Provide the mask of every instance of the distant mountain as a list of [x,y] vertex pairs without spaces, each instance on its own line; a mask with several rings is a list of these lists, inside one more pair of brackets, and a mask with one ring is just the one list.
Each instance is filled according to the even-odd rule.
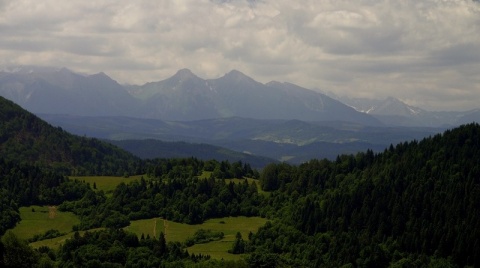
[[167,120],[192,120],[200,118],[215,118],[221,116],[216,108],[216,104],[213,101],[210,90],[206,81],[196,76],[189,69],[184,69],[179,71],[173,76],[165,80],[158,82],[154,82],[148,83],[142,86],[130,87],[128,90],[132,95],[142,100],[142,113],[140,117],[145,118],[151,118]]
[[55,68],[28,66],[0,70],[0,95],[12,100],[31,112],[39,114],[62,114],[88,116],[123,116],[180,121],[186,121],[217,118],[236,117],[263,119],[295,119],[309,121],[335,120],[359,123],[367,125],[382,125],[379,121],[371,116],[360,113],[349,107],[320,93],[286,83],[273,82],[266,84],[260,83],[238,71],[234,70],[217,79],[203,80],[187,69],[180,70],[170,78],[161,81],[148,83],[141,86],[122,86],[103,73],[84,75],[73,72],[65,68]]
[[340,101],[360,112],[375,115],[405,116],[416,116],[421,114],[428,113],[426,111],[416,107],[408,105],[396,98],[392,97],[388,97],[382,100],[378,99],[358,98],[352,98],[344,96],[345,97],[337,97],[339,101]]
[[216,79],[202,79],[187,69],[183,69],[167,79],[138,86],[122,86],[103,73],[91,75],[78,74],[65,68],[37,67],[33,66],[17,66],[0,70],[0,95],[17,103],[24,108],[36,114],[59,114],[83,116],[123,116],[135,118],[146,118],[173,121],[191,121],[208,119],[237,117],[270,120],[298,120],[311,122],[339,121],[371,126],[392,126],[439,127],[459,125],[469,120],[480,121],[480,117],[476,110],[463,112],[431,112],[406,104],[399,100],[391,97],[383,100],[376,100],[331,96],[315,91],[306,89],[293,84],[273,81],[265,84],[258,82],[235,69]]
[[234,70],[217,79],[202,80],[187,69],[179,70],[174,76],[165,80],[146,84],[142,86],[132,86],[127,89],[132,95],[144,100],[143,112],[146,117],[168,120],[185,121],[218,118],[235,117],[262,119],[296,119],[308,121],[317,121],[334,120],[354,122],[369,125],[380,125],[379,121],[368,115],[363,114],[323,94],[309,90],[287,83],[272,82],[264,84],[258,82],[238,71]]
[[128,170],[124,168],[130,166],[139,160],[131,154],[112,145],[92,138],[81,137],[70,134],[59,128],[53,127],[29,112],[26,111],[11,101],[0,97],[0,153],[4,159],[18,163],[23,163],[36,164],[45,167],[49,167],[67,174],[100,174],[110,175],[117,174],[121,175]]
[[480,110],[476,110],[455,112],[446,112],[427,111],[420,108],[409,105],[395,98],[391,97],[382,100],[362,98],[337,97],[337,99],[358,111],[371,115],[379,120],[384,124],[388,126],[427,127],[439,127],[456,126],[473,122],[480,122]]
[[100,116],[127,115],[136,114],[140,103],[137,99],[128,94],[124,87],[113,80],[103,73],[91,75],[82,75],[71,71],[65,68],[52,68],[46,67],[24,66],[0,71],[0,95],[15,102],[25,109],[34,113],[45,113]]

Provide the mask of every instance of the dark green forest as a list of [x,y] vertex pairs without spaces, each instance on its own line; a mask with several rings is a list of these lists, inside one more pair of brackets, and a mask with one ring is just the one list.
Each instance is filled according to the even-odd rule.
[[[206,161],[195,158],[140,160],[112,146],[97,140],[71,135],[47,124],[9,102],[2,103],[0,178],[0,267],[368,267],[480,267],[480,128],[478,124],[465,125],[419,141],[410,141],[391,146],[380,153],[368,151],[352,155],[340,155],[335,161],[315,159],[300,165],[273,163],[258,171],[251,168],[248,163],[210,160]],[[238,261],[213,260],[208,256],[191,254],[185,249],[190,242],[166,242],[163,236],[140,238],[122,229],[133,220],[159,217],[178,222],[197,224],[209,219],[227,216],[260,216],[269,219],[265,225],[247,237],[238,235],[229,252],[246,256]],[[57,250],[46,247],[34,249],[7,231],[20,221],[18,207],[32,204],[54,204],[64,211],[71,211],[79,216],[81,222],[74,227],[75,235]],[[141,179],[129,184],[122,183],[108,196],[82,182],[68,179],[66,174],[96,174],[145,175]],[[15,147],[29,142],[37,146],[26,152]],[[97,227],[105,227],[100,231],[90,231]],[[90,230],[81,236],[81,230]],[[235,183],[229,178],[238,178]]]
[[38,164],[44,168],[48,167],[58,173],[66,175],[123,175],[129,172],[142,172],[141,161],[129,153],[114,146],[96,139],[76,136],[68,133],[60,128],[55,128],[31,113],[24,110],[16,104],[0,96],[0,154],[4,159],[20,163]]

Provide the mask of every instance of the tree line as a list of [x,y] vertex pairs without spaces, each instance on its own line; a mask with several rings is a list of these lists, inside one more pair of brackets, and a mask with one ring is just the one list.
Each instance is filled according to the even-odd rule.
[[[92,232],[83,236],[77,234],[58,251],[53,253],[48,249],[42,249],[43,258],[47,262],[46,255],[55,264],[76,267],[86,259],[99,267],[133,267],[134,260],[147,267],[199,267],[224,265],[207,257],[188,254],[185,243],[172,244],[161,242],[162,237],[139,239],[120,229],[132,220],[156,217],[192,224],[200,223],[209,218],[229,216],[260,216],[269,218],[267,224],[245,238],[237,236],[229,252],[246,254],[244,260],[228,263],[232,267],[447,267],[480,266],[480,125],[471,123],[419,141],[406,142],[391,146],[380,153],[368,151],[352,155],[338,156],[336,160],[312,160],[297,166],[284,163],[272,163],[259,172],[251,169],[247,164],[199,160],[194,158],[182,159],[159,159],[148,162],[143,166],[146,177],[130,184],[120,184],[108,198],[102,191],[95,191],[79,182],[69,182],[58,176],[54,188],[64,195],[32,195],[35,201],[62,199],[61,209],[73,212],[80,216],[81,222],[75,230],[85,230],[96,227],[107,227],[106,231]],[[15,191],[15,183],[2,179],[3,191],[2,206],[12,209],[2,210],[2,220],[11,217],[22,202],[24,193]],[[81,195],[67,201],[61,187],[85,187]],[[18,177],[26,176],[25,183],[36,181],[40,189],[49,179],[36,179],[33,171]],[[18,167],[7,168],[9,161],[3,161],[4,174],[15,174]],[[242,177],[259,178],[255,183]],[[235,183],[225,178],[241,178]],[[11,242],[3,244],[6,249],[11,248]],[[3,261],[10,260],[5,252]],[[122,257],[115,260],[115,252]]]

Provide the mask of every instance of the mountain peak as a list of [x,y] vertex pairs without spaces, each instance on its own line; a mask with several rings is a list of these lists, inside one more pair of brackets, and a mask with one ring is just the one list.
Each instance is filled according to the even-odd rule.
[[197,78],[197,76],[189,69],[185,68],[177,71],[177,73],[172,77],[174,77],[178,78],[182,80],[190,78]]
[[94,79],[98,81],[116,82],[115,83],[117,82],[114,80],[106,74],[103,72],[99,72],[99,73],[91,75],[89,77]]
[[255,80],[241,72],[237,70],[234,69],[224,75],[223,78],[227,78],[231,80],[238,81],[244,80],[251,81],[255,81]]
[[106,78],[106,77],[110,78],[108,75],[103,72],[98,72],[100,73],[97,73],[89,76],[94,77],[99,77]]
[[247,76],[243,73],[237,70],[234,69],[224,75],[227,77],[233,77],[237,78],[244,77],[249,77]]
[[381,102],[375,107],[371,110],[371,114],[388,115],[412,116],[415,116],[424,112],[422,109],[415,107],[409,105],[398,99],[394,97],[388,97],[383,101]]
[[406,105],[405,103],[398,99],[394,97],[390,96],[388,97],[383,101],[386,103],[392,103],[390,104],[394,103],[399,104]]

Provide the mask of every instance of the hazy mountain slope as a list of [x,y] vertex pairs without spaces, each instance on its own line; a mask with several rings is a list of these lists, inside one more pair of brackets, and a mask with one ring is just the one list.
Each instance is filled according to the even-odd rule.
[[313,121],[341,121],[372,126],[425,126],[432,127],[461,125],[469,120],[480,121],[480,116],[473,112],[432,112],[408,105],[397,99],[390,97],[383,100],[376,100],[346,97],[330,97],[319,92],[306,89],[293,84],[273,81],[266,84],[260,83],[238,71],[234,70],[217,79],[202,79],[187,69],[179,70],[175,75],[162,81],[152,82],[139,86],[122,86],[103,73],[91,75],[82,75],[63,68],[26,66],[0,71],[0,95],[12,100],[28,110],[37,114],[61,114],[91,116],[125,116],[139,118],[148,118],[172,121],[188,121],[219,118],[238,117],[260,119],[271,119]]
[[174,76],[158,82],[148,83],[142,86],[131,86],[127,89],[132,95],[144,101],[143,114],[146,117],[166,120],[187,121],[217,118],[236,117],[263,119],[296,119],[310,121],[336,120],[349,121],[370,125],[381,125],[379,121],[372,117],[358,112],[351,108],[320,93],[305,89],[291,84],[274,82],[266,84],[260,83],[238,71],[234,70],[217,79],[202,80],[186,68],[177,72]]
[[13,101],[31,112],[36,113],[70,114],[79,115],[132,115],[138,113],[139,101],[130,95],[123,87],[103,73],[85,76],[70,71],[64,68],[60,69],[41,67],[33,67],[29,66],[16,69],[9,72],[4,71],[0,73],[0,95]]
[[187,69],[180,70],[173,76],[161,81],[147,83],[141,86],[122,86],[103,73],[91,75],[82,75],[63,68],[25,66],[0,72],[0,95],[12,100],[31,112],[45,114],[63,114],[89,116],[124,116],[179,121],[186,121],[217,118],[236,117],[263,119],[296,119],[308,121],[339,120],[371,125],[380,125],[381,123],[373,117],[357,112],[351,108],[320,93],[305,89],[292,84],[273,82],[266,84],[260,83],[238,71],[234,70],[217,79],[203,80]]
[[81,117],[46,115],[41,115],[44,119],[73,133],[107,139],[119,140],[132,139],[154,139],[166,141],[186,141],[192,143],[205,143],[223,147],[232,150],[296,163],[313,158],[335,158],[337,154],[352,153],[369,149],[382,150],[390,145],[409,140],[420,139],[433,134],[439,133],[443,129],[433,128],[408,128],[366,127],[359,124],[332,122],[308,122],[297,120],[266,120],[239,118],[227,118],[181,122],[119,117]]
[[210,90],[206,82],[202,79],[193,74],[189,69],[183,69],[178,71],[175,75],[165,80],[157,82],[151,82],[139,87],[131,87],[128,89],[131,94],[139,99],[143,100],[142,107],[142,113],[141,117],[169,120],[188,120],[202,118],[213,118],[220,117],[210,94]]
[[267,164],[277,161],[271,158],[262,157],[238,152],[220,147],[207,144],[198,144],[183,142],[166,142],[158,140],[135,140],[107,141],[137,156],[145,159],[164,158],[187,158],[194,157],[203,160],[209,160],[214,159],[218,161],[223,161],[227,160],[231,162],[241,161],[245,163],[249,163],[253,168],[262,168]]
[[[266,84],[267,86],[284,93],[283,99],[291,103],[296,103],[296,107],[302,107],[302,110],[297,111],[298,115],[288,119],[300,119],[310,121],[340,121],[361,123],[367,125],[379,125],[378,121],[370,116],[363,113],[360,113],[354,109],[326,95],[310,90],[298,86],[290,83],[282,83],[273,81]],[[293,112],[289,109],[284,109],[286,113]]]
[[96,139],[80,137],[68,133],[59,128],[55,128],[14,103],[0,96],[0,152],[5,159],[20,163],[23,162],[35,163],[45,166],[49,166],[67,173],[74,172],[78,174],[122,174],[124,167],[137,160],[134,156],[112,145],[100,141]]
[[425,127],[434,127],[457,126],[463,124],[474,122],[480,122],[480,113],[475,112],[478,110],[466,111],[427,111],[417,107],[409,105],[393,97],[389,97],[383,100],[362,98],[339,97],[334,96],[340,101],[352,107],[358,111],[371,115],[379,120],[384,124],[388,126]]
[[456,122],[460,123],[461,124],[467,124],[473,122],[475,122],[480,123],[480,109],[474,109],[476,110],[467,111],[459,114],[458,118]]

